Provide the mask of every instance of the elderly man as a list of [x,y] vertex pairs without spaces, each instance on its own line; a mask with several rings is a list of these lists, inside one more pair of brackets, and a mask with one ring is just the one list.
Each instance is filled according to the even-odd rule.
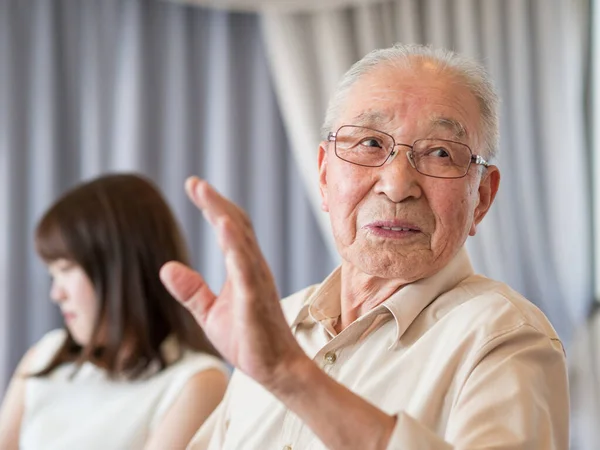
[[229,275],[219,296],[211,292],[199,274],[177,263],[167,263],[160,273],[166,286],[192,313],[221,353],[237,368],[223,402],[191,444],[192,449],[483,449],[568,449],[568,399],[564,349],[543,313],[506,285],[474,274],[463,245],[490,209],[499,185],[499,170],[489,163],[498,143],[497,99],[485,72],[473,61],[445,51],[435,51],[423,46],[398,46],[373,52],[349,69],[330,105],[318,157],[323,211],[328,211],[342,264],[322,283],[294,294],[280,303],[273,279],[259,249],[247,216],[203,181],[193,178],[186,185],[188,194],[216,230]]

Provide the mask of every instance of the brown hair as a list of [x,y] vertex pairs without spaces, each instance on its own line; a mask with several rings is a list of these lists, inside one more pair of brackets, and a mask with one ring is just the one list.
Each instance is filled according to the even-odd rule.
[[[216,355],[215,351],[189,312],[168,293],[159,278],[159,270],[165,262],[175,260],[189,265],[189,258],[184,239],[173,213],[157,188],[148,180],[135,174],[109,174],[79,185],[67,192],[43,215],[35,231],[36,251],[45,262],[65,258],[81,266],[93,284],[98,302],[98,314],[90,342],[83,346],[78,345],[67,329],[67,339],[48,366],[34,375],[43,377],[65,362],[75,362],[79,365],[91,360],[105,368],[112,377],[120,375],[133,379],[145,372],[154,361],[158,362],[161,371],[167,364],[159,348],[167,336],[174,335],[182,349],[188,348]],[[98,336],[102,326],[105,332],[101,343]]]

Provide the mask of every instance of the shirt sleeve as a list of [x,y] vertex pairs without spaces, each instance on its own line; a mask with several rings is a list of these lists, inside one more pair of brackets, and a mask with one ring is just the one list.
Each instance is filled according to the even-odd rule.
[[566,450],[569,446],[569,403],[566,362],[562,343],[528,325],[524,324],[492,337],[479,349],[475,364],[465,378],[454,399],[446,428],[440,433],[429,429],[405,412],[397,414],[397,421],[388,445],[388,450],[406,449],[433,450],[459,449],[466,450],[493,448],[508,450],[542,449],[547,450]]

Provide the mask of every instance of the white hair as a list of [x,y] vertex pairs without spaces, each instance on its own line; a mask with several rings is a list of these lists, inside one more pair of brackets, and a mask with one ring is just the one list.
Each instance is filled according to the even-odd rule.
[[458,76],[477,99],[481,113],[482,131],[485,158],[491,159],[496,155],[499,138],[499,98],[488,74],[482,65],[470,58],[445,49],[435,49],[429,46],[413,44],[398,44],[392,47],[372,51],[356,63],[345,73],[329,103],[321,133],[325,136],[330,132],[340,114],[350,88],[364,75],[381,64],[387,64],[395,67],[408,68],[419,62],[428,61],[433,62],[442,70]]

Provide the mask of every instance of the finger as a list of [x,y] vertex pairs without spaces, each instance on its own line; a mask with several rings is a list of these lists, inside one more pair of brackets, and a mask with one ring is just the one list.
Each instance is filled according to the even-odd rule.
[[161,280],[168,291],[184,306],[190,311],[201,326],[205,323],[207,313],[215,302],[216,296],[210,289],[200,274],[180,262],[172,261],[163,265],[159,273]]
[[185,187],[188,196],[197,207],[201,209],[205,217],[212,226],[216,226],[217,221],[221,218],[227,216],[231,217],[235,222],[244,226],[251,226],[244,213],[237,205],[221,195],[206,181],[195,177],[191,177],[186,180]]
[[187,179],[185,185],[187,193],[190,198],[202,211],[205,217],[214,228],[218,229],[218,223],[227,218],[231,219],[231,224],[236,227],[249,245],[253,246],[253,251],[260,252],[260,251],[252,225],[246,213],[234,203],[219,194],[209,183],[194,176]]
[[240,254],[234,259],[238,260],[238,264],[244,265],[245,271],[254,272],[256,268],[266,265],[250,222],[244,211],[235,204],[219,194],[209,183],[196,177],[191,177],[186,180],[186,190],[190,198],[203,212],[206,218],[216,230],[219,244],[226,258],[228,252],[234,251]]
[[227,273],[234,285],[240,285],[244,287],[250,287],[258,281],[263,281],[266,264],[264,257],[258,246],[253,242],[248,240],[245,233],[240,232],[239,228],[234,225],[229,217],[219,220],[217,231],[218,241],[224,255]]

